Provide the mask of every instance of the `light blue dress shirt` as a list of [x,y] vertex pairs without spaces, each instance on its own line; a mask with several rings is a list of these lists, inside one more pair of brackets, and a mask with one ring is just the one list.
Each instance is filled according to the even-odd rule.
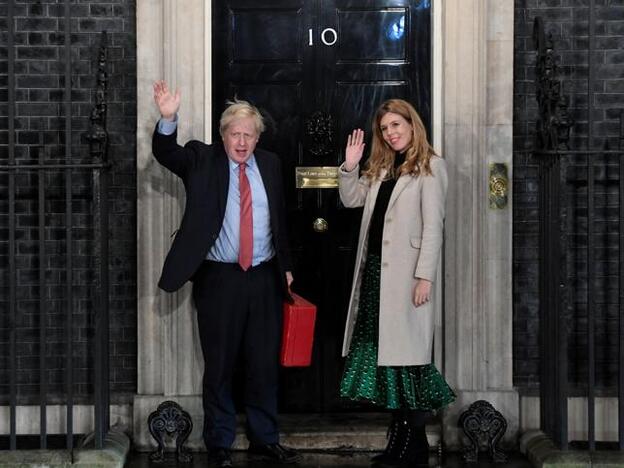
[[[255,266],[272,258],[275,254],[272,241],[272,234],[270,226],[270,217],[267,194],[253,153],[247,162],[246,174],[248,178],[252,194],[253,242],[253,250],[252,265]],[[238,259],[240,232],[240,210],[239,169],[237,163],[228,158],[229,170],[229,187],[224,220],[218,237],[207,256],[207,260],[229,263],[237,263]],[[177,115],[173,122],[160,119],[158,126],[158,132],[164,135],[170,135],[177,129]]]
[[169,121],[162,118],[159,120],[157,128],[159,133],[163,135],[170,135],[174,133],[177,128],[178,117],[177,113],[173,121]]

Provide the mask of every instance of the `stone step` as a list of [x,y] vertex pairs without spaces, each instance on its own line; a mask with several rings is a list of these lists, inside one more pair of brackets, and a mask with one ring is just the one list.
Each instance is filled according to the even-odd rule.
[[102,449],[89,448],[89,444],[84,448],[74,448],[73,455],[67,450],[0,450],[0,468],[120,468],[124,467],[130,448],[130,438],[122,432],[111,430],[104,439],[104,444]]
[[[371,468],[371,454],[366,452],[341,452],[337,453],[315,452],[302,452],[303,458],[301,462],[291,468],[322,468],[326,467],[337,468]],[[463,461],[460,453],[447,453],[441,460],[437,454],[432,452],[429,458],[429,466],[437,468],[466,468],[467,464]],[[508,461],[504,464],[496,464],[488,461],[487,457],[472,466],[476,468],[531,468],[531,464],[523,457],[516,453],[511,453]],[[257,461],[250,460],[245,452],[235,451],[232,455],[234,468],[270,468],[278,466],[264,463],[260,466]],[[174,456],[170,455],[171,463],[163,466],[163,468],[177,466],[187,468],[206,468],[208,464],[206,452],[199,453],[195,452],[192,463],[183,465],[175,465]],[[150,464],[147,453],[135,453],[130,454],[129,460],[124,468],[154,468],[155,464]]]
[[548,468],[552,467],[573,468],[597,467],[604,468],[619,468],[624,467],[624,453],[618,450],[598,450],[594,451],[582,450],[559,450],[550,437],[540,430],[532,430],[524,433],[520,439],[520,449],[526,456],[533,466],[539,468]]
[[[390,418],[389,413],[358,412],[354,413],[303,414],[279,414],[279,424],[281,435],[281,442],[286,445],[305,450],[366,451],[382,450],[386,445],[386,433]],[[144,452],[153,450],[157,444],[148,431],[147,423],[148,417],[162,402],[162,396],[142,396],[135,397],[134,408],[134,417],[133,446],[135,450]],[[184,396],[174,399],[192,418],[193,428],[185,446],[193,451],[204,451],[205,447],[202,438],[203,414],[201,399],[197,396]],[[434,449],[439,445],[441,429],[437,419],[433,418],[427,421],[427,433],[430,446]],[[245,418],[240,414],[237,426],[238,433],[232,448],[243,451],[249,445],[245,435]]]
[[[299,415],[289,414],[280,416],[281,442],[285,445],[304,450],[356,451],[373,451],[382,450],[386,444],[386,435],[390,416],[386,413],[334,413],[332,414],[307,414]],[[431,448],[437,448],[440,440],[440,426],[436,424],[427,424],[427,435]],[[233,448],[238,449],[246,449],[248,445],[243,429],[239,429]],[[238,427],[244,427],[240,423]]]

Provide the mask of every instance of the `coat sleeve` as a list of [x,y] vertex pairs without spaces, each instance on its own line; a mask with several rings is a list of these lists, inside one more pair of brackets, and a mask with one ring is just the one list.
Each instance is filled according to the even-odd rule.
[[434,282],[443,240],[443,229],[448,181],[446,163],[441,157],[433,157],[431,163],[432,175],[424,176],[422,188],[421,207],[423,226],[420,254],[417,263],[414,276]]
[[359,178],[359,164],[356,168],[349,172],[344,169],[344,162],[339,168],[339,192],[340,198],[344,206],[350,208],[362,207],[364,205],[368,191],[370,187],[369,179],[363,176]]
[[154,131],[152,143],[152,151],[157,161],[163,166],[183,179],[195,166],[197,159],[200,143],[196,141],[190,141],[183,147],[177,144],[177,131],[170,135],[159,134],[157,127]]

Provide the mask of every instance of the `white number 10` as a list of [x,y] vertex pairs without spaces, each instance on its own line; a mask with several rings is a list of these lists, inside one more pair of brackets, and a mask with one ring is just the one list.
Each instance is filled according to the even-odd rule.
[[[321,40],[325,46],[332,46],[336,43],[338,39],[338,35],[335,29],[331,28],[325,28],[321,33]],[[308,46],[314,46],[313,37],[313,29],[310,28],[308,32],[309,33],[308,38]],[[330,35],[330,39],[328,40],[327,36],[328,32]]]

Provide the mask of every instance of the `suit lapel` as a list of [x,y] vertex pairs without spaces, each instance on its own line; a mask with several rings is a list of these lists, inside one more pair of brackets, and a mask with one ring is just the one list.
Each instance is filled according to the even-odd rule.
[[259,171],[264,184],[265,184],[265,191],[267,182],[268,183],[271,176],[270,171],[266,163],[266,159],[262,157],[262,154],[256,150],[254,154],[255,159],[258,166]]
[[272,189],[275,184],[271,182],[273,182],[273,175],[267,163],[267,158],[264,158],[260,152],[256,150],[254,153],[254,155],[263,184],[266,192],[269,209],[270,216],[272,221],[278,218],[274,212],[275,202],[273,191]]
[[217,183],[217,192],[219,204],[219,214],[223,217],[225,216],[225,212],[228,194],[229,184],[229,159],[226,154],[223,145],[219,143],[215,145],[216,164],[215,164]]

